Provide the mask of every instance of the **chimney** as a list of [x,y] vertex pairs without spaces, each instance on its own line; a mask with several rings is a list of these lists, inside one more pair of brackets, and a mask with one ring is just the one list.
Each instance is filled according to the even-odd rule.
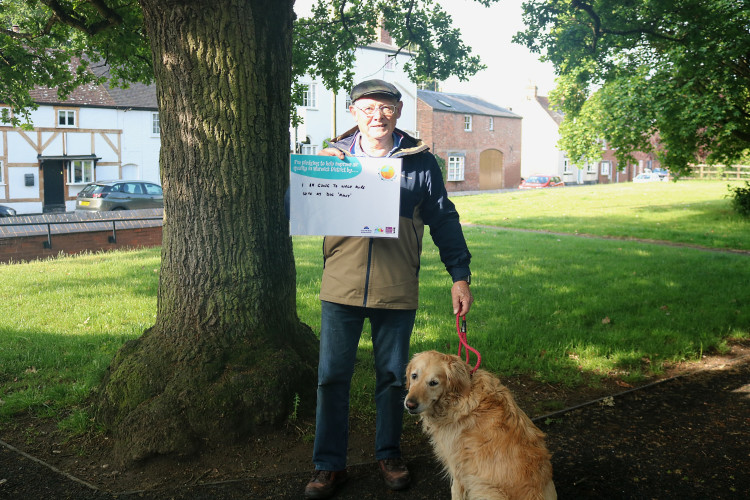
[[532,100],[536,100],[536,99],[538,95],[538,87],[535,85],[531,84],[526,88],[527,92],[526,99],[531,101]]
[[377,31],[376,33],[377,37],[377,41],[390,45],[392,44],[392,38],[389,32],[385,29],[384,24],[384,19],[381,13],[378,25]]
[[390,34],[385,28],[381,26],[379,29],[379,41],[386,44],[391,45],[392,45],[392,38]]

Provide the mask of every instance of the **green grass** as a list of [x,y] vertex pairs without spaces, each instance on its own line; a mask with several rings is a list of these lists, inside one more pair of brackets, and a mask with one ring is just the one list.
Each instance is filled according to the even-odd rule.
[[729,248],[750,251],[750,221],[732,211],[726,181],[678,181],[678,182],[633,184],[627,183],[510,192],[453,198],[464,222],[486,225],[590,235],[661,240],[717,248]]
[[18,264],[0,265],[0,360],[0,416],[29,410],[40,416],[76,414],[75,405],[80,404],[99,382],[114,354],[124,341],[136,337],[154,323],[160,259],[159,248],[141,251],[104,253]]
[[[526,374],[542,381],[576,387],[610,376],[634,383],[662,371],[665,363],[698,359],[702,353],[725,350],[731,338],[750,338],[750,256],[611,239],[599,239],[475,226],[464,229],[473,257],[473,291],[476,301],[468,318],[468,342],[482,353],[482,367],[502,375]],[[116,350],[127,340],[135,337],[154,322],[160,253],[153,249],[62,258],[26,264],[0,265],[0,375],[0,420],[21,412],[57,418],[65,430],[78,431],[90,424],[84,401],[100,380]],[[463,219],[477,224],[682,242],[711,247],[749,249],[750,223],[729,211],[725,183],[689,182],[666,184],[598,186],[460,197],[455,198]],[[458,344],[449,292],[450,282],[433,245],[427,241],[422,261],[420,303],[412,343],[412,352],[430,349],[456,353]],[[317,333],[320,327],[319,285],[322,270],[321,237],[296,237],[294,242],[298,281],[297,297],[299,317]],[[374,379],[371,339],[367,330],[362,337],[353,384],[353,415],[371,415]]]

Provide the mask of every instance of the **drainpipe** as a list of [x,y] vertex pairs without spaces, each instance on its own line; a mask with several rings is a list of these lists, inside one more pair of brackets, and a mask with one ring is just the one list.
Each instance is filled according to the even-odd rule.
[[332,90],[332,107],[331,134],[330,138],[332,139],[337,136],[336,129],[337,131],[337,112],[336,91]]

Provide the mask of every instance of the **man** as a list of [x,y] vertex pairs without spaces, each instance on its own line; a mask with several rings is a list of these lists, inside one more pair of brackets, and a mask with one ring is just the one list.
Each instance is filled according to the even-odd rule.
[[324,267],[320,295],[322,306],[315,445],[312,458],[317,470],[305,489],[305,498],[329,498],[347,477],[346,456],[348,441],[349,393],[358,344],[365,318],[370,320],[376,375],[375,399],[376,405],[375,457],[386,485],[393,490],[405,489],[410,483],[409,472],[401,457],[400,443],[402,428],[404,388],[404,372],[409,356],[409,343],[418,304],[418,276],[424,224],[429,226],[433,240],[439,248],[441,258],[454,282],[451,291],[454,314],[464,315],[469,311],[473,298],[470,291],[470,256],[454,205],[448,200],[441,172],[434,157],[422,143],[395,128],[402,109],[401,94],[395,86],[382,80],[367,80],[352,88],[350,111],[358,125],[334,140],[331,147],[320,153],[344,159],[345,155],[402,158],[399,233],[398,238],[338,237],[327,236],[324,241]]

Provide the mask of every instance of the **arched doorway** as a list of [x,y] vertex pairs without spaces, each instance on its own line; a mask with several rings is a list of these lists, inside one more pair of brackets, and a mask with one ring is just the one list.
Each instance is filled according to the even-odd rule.
[[480,153],[480,166],[479,189],[484,190],[500,189],[504,187],[504,169],[503,167],[504,157],[503,153],[498,150],[493,149],[489,149]]
[[122,166],[121,175],[121,179],[134,180],[140,180],[141,178],[138,165],[131,163]]

